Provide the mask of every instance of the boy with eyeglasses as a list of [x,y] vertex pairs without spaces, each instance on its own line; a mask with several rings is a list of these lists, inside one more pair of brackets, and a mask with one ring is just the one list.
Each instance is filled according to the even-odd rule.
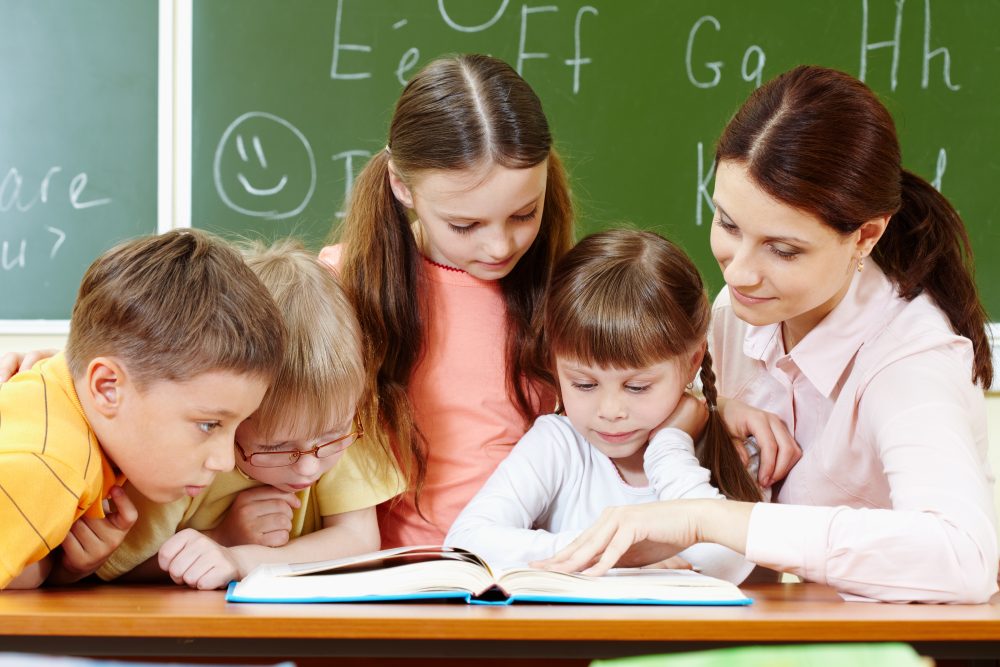
[[97,574],[107,580],[124,575],[136,581],[169,577],[177,583],[201,589],[220,588],[262,563],[293,562],[344,557],[379,549],[381,543],[374,506],[401,493],[405,485],[388,455],[374,439],[364,437],[355,415],[364,382],[361,341],[356,317],[335,276],[295,242],[285,241],[268,248],[256,244],[245,249],[246,261],[271,292],[284,319],[289,341],[280,370],[257,411],[237,429],[235,447],[236,470],[219,476],[205,494],[158,507],[133,494],[141,516],[125,540]]

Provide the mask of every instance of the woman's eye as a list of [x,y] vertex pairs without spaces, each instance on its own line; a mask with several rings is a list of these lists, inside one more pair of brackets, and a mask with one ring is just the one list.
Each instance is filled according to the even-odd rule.
[[459,234],[467,234],[471,232],[475,227],[477,223],[473,223],[468,225],[461,226],[448,223],[451,230]]
[[734,235],[739,233],[739,228],[735,225],[730,222],[725,220],[720,216],[719,216],[714,219],[715,224],[721,228],[726,232],[730,234]]
[[780,258],[784,260],[793,260],[798,256],[799,252],[794,250],[786,250],[773,245],[772,244],[769,248],[771,252]]
[[640,393],[644,392],[649,389],[650,385],[625,385],[625,389],[629,392],[634,393]]
[[202,432],[206,434],[210,434],[217,428],[221,426],[221,422],[198,422],[197,425]]
[[592,383],[572,382],[571,385],[574,388],[583,391],[589,391],[596,387],[596,384]]
[[529,212],[525,214],[516,214],[511,216],[511,219],[517,221],[522,222],[526,222],[534,219],[537,213],[537,206]]

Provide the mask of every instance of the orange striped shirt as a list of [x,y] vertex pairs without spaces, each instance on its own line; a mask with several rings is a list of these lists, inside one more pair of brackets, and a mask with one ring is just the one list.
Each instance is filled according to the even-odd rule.
[[4,588],[28,565],[42,559],[63,541],[75,521],[82,516],[103,517],[102,500],[116,482],[114,473],[86,419],[63,354],[37,363],[32,370],[20,373],[8,382],[0,384],[0,522],[3,538],[0,542],[0,588]]

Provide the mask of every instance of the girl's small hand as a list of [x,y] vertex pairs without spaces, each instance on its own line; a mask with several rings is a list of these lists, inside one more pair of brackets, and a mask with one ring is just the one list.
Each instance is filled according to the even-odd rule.
[[760,464],[758,474],[758,480],[762,487],[770,487],[774,482],[784,479],[803,454],[801,449],[788,430],[785,424],[777,415],[754,408],[738,400],[719,398],[719,406],[720,414],[729,431],[737,440],[736,446],[741,456],[745,458],[747,453],[742,443],[751,435],[755,437],[760,453]]
[[53,349],[44,349],[42,350],[37,350],[22,354],[18,352],[8,352],[0,356],[0,382],[6,382],[17,373],[22,371],[29,370],[37,361],[54,356],[59,350]]
[[300,507],[301,502],[295,494],[282,491],[271,486],[260,486],[239,493],[219,526],[211,531],[205,531],[219,544],[229,547],[250,544],[255,544],[271,547],[279,547],[288,543],[292,524],[293,510]]
[[688,433],[696,441],[701,437],[708,419],[708,411],[704,401],[688,393],[684,393],[673,411],[650,435],[651,440],[662,428],[676,428]]
[[170,538],[161,546],[158,556],[158,563],[177,585],[183,585],[202,590],[221,588],[240,576],[238,564],[227,548],[221,546],[210,538],[192,529],[184,529]]

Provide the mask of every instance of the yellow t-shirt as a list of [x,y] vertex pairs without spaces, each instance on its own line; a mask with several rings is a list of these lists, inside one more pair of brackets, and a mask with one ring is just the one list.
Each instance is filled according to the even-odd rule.
[[101,500],[106,498],[111,487],[118,481],[86,419],[63,355],[59,354],[36,364],[32,370],[20,373],[0,387],[0,521],[3,537],[0,547],[0,588],[4,588],[28,565],[42,559],[63,541],[75,521],[83,515],[99,518],[104,516]]
[[[239,493],[263,484],[242,475],[237,469],[217,476],[208,489],[192,499],[186,498],[167,504],[157,504],[144,498],[131,486],[125,488],[139,510],[139,518],[121,545],[97,572],[102,579],[111,580],[128,572],[155,555],[164,542],[181,529],[190,528],[201,531],[215,529]],[[322,529],[323,517],[372,507],[401,493],[406,485],[393,466],[387,463],[379,467],[383,455],[372,453],[363,440],[347,450],[335,466],[310,487],[298,493],[301,504],[293,513],[290,539]],[[379,457],[379,462],[369,462],[366,457]]]

